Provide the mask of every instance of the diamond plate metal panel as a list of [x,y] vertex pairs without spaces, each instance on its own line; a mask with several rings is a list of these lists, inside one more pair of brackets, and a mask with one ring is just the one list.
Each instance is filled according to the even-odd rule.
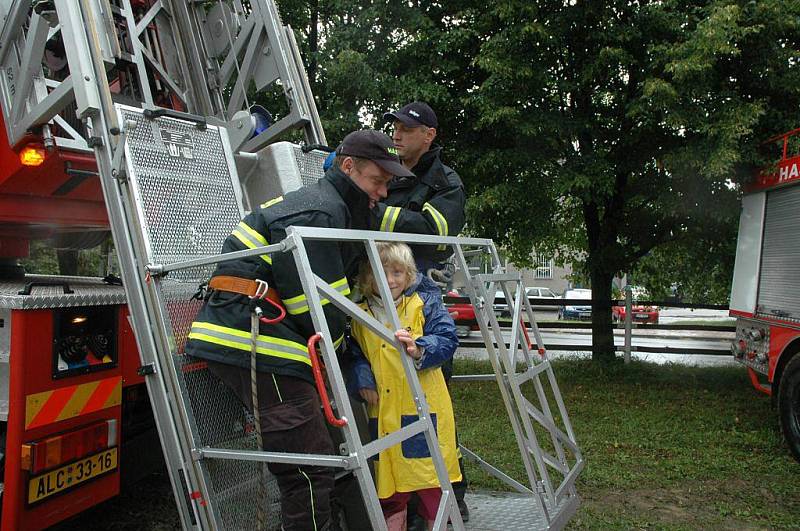
[[[539,512],[533,499],[529,496],[513,493],[481,492],[468,492],[465,499],[470,511],[470,521],[465,524],[465,529],[473,531],[531,531],[539,529],[548,529],[548,525],[544,516]],[[575,500],[567,500],[561,503],[554,512],[550,507],[551,520],[566,522],[575,510]],[[563,527],[563,524],[554,526],[556,528]]]
[[8,419],[9,404],[9,366],[11,343],[11,309],[0,308],[0,420],[5,421]]
[[11,311],[7,308],[0,307],[0,362],[6,362],[9,360],[11,347],[10,343],[11,339]]
[[[45,275],[28,275],[24,280],[6,281],[0,281],[0,308],[7,309],[39,309],[86,306],[124,304],[126,300],[123,287],[105,283],[101,278],[85,277],[69,277]],[[43,286],[33,286],[30,296],[17,294],[30,282],[66,282],[74,293],[70,294],[63,293],[64,289],[61,285]]]

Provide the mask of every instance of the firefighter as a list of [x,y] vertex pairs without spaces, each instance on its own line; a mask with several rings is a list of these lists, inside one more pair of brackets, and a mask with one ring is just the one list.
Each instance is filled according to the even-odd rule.
[[[440,160],[441,147],[433,143],[437,135],[438,119],[431,107],[424,102],[416,101],[404,106],[398,110],[384,114],[384,120],[393,122],[393,141],[404,166],[414,172],[411,177],[399,176],[390,183],[387,198],[374,210],[376,228],[383,231],[448,236],[458,235],[465,224],[465,190],[459,175]],[[442,270],[442,264],[452,253],[445,246],[415,246],[413,250],[418,267],[423,274]]]
[[[398,176],[390,183],[387,198],[374,211],[379,230],[448,236],[458,235],[465,224],[465,190],[459,175],[440,160],[441,147],[433,143],[437,135],[438,119],[432,108],[426,102],[414,101],[396,111],[384,113],[384,120],[393,122],[393,141],[404,166],[413,172],[413,177]],[[424,277],[419,289],[433,293],[449,285],[453,272],[443,263],[452,254],[447,246],[412,246],[417,265]],[[464,499],[468,485],[462,458],[459,451],[459,465],[463,479],[453,483],[454,493],[464,522],[469,521],[469,511]],[[452,358],[441,367],[448,385],[453,369]],[[411,518],[409,529],[423,529],[424,525],[420,518]],[[416,515],[413,509],[409,514]]]
[[[314,386],[307,341],[315,331],[292,253],[274,253],[220,263],[209,282],[209,293],[191,329],[186,349],[188,354],[207,360],[210,370],[229,386],[249,409],[256,398],[262,447],[266,451],[320,454],[334,454],[334,447],[320,409],[320,399]],[[412,175],[400,162],[390,138],[377,130],[351,132],[337,149],[336,163],[318,182],[264,203],[242,220],[224,242],[222,252],[226,253],[276,243],[284,239],[289,225],[347,229],[368,229],[372,210],[387,193],[387,185],[393,177],[408,177]],[[269,463],[269,469],[276,477],[281,494],[282,525],[285,530],[322,530],[330,527],[330,494],[334,484],[334,470],[325,467],[303,466]],[[304,242],[312,270],[343,295],[348,294],[363,251],[363,245],[314,240]],[[323,300],[325,316],[335,345],[340,345],[345,329],[345,314]],[[251,360],[257,375],[255,392],[251,388]],[[262,312],[260,321],[252,316],[255,307]],[[257,335],[255,352],[250,338]]]

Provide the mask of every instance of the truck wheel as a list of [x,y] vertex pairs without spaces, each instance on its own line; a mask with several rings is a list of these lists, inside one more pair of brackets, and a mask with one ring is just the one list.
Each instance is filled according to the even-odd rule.
[[794,458],[800,463],[800,355],[796,355],[785,367],[779,386],[778,406],[781,425],[784,437]]

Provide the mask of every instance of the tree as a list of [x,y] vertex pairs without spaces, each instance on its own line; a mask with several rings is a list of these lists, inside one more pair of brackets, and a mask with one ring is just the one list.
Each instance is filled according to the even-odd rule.
[[284,0],[279,3],[285,20],[298,30],[306,63],[311,64],[316,96],[329,141],[333,146],[348,132],[363,125],[382,127],[382,113],[412,99],[426,99],[438,112],[445,159],[462,174],[470,194],[468,226],[472,233],[494,238],[518,264],[530,261],[530,250],[557,252],[590,278],[595,300],[593,316],[594,359],[614,358],[611,318],[611,281],[616,273],[636,271],[672,250],[688,264],[710,260],[708,249],[726,250],[736,223],[741,178],[755,158],[758,141],[796,126],[800,89],[798,74],[798,0],[698,0],[690,1],[512,0],[490,3],[471,0],[391,2],[356,2],[352,0]]
[[[470,126],[477,118],[463,103],[486,75],[473,61],[479,50],[480,38],[473,30],[483,6],[472,0],[392,2],[357,2],[350,0],[284,0],[279,2],[282,19],[296,30],[305,64],[312,64],[314,91],[323,124],[330,144],[335,146],[349,131],[366,126],[383,128],[382,114],[414,99],[427,100],[436,110],[440,120],[440,135],[449,154],[459,151],[458,146],[472,146],[479,142],[478,132]],[[312,29],[312,20],[319,23]]]
[[663,245],[692,241],[717,242],[735,220],[738,209],[737,166],[753,160],[758,140],[796,125],[798,102],[798,24],[800,9],[797,2],[669,1],[663,2],[518,0],[495,5],[487,11],[486,39],[475,61],[490,74],[471,99],[479,108],[484,147],[475,170],[490,175],[490,179],[474,180],[470,222],[474,230],[491,236],[523,257],[533,247],[545,244],[584,267],[593,287],[593,359],[610,360],[614,355],[611,315],[611,282],[616,273],[632,271],[644,256]]

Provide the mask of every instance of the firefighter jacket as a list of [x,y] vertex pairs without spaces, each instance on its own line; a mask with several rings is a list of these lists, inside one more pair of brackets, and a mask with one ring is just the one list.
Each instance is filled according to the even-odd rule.
[[[367,229],[370,217],[368,195],[358,188],[337,166],[328,170],[318,182],[267,202],[245,217],[225,240],[222,253],[254,248],[280,242],[286,237],[286,228],[292,225],[348,229]],[[257,351],[257,370],[305,379],[313,383],[307,340],[315,331],[292,252],[281,252],[220,263],[213,274],[263,280],[277,290],[287,315],[282,321],[274,324],[261,323]],[[247,296],[223,291],[212,291],[192,324],[186,348],[188,355],[246,368],[250,366],[251,341],[250,322],[252,301]],[[362,244],[307,240],[305,246],[312,271],[345,296],[350,292],[348,278],[354,278],[363,250]],[[343,338],[346,316],[326,299],[321,300],[331,335],[337,348]],[[266,302],[260,302],[265,317],[275,317],[279,312]]]
[[[461,480],[458,462],[453,407],[440,365],[452,357],[458,345],[454,322],[441,302],[441,296],[418,291],[419,278],[396,303],[401,325],[409,331],[424,355],[416,364],[418,377],[425,395],[451,482]],[[402,354],[355,319],[352,323],[351,362],[351,388],[375,388],[379,397],[377,406],[368,406],[369,423],[373,438],[383,437],[419,419],[401,361]],[[379,498],[386,498],[397,492],[408,492],[440,486],[437,477],[424,434],[420,433],[380,453],[376,463],[377,489]],[[379,301],[372,298],[360,305],[390,329],[390,319]]]
[[[450,236],[458,236],[465,223],[465,205],[466,197],[462,181],[457,173],[440,160],[441,147],[437,146],[423,154],[416,166],[411,169],[417,178],[396,178],[390,183],[387,199],[374,210],[374,228],[381,231]],[[426,269],[446,260],[452,253],[446,246],[412,246],[414,254],[421,269]]]

